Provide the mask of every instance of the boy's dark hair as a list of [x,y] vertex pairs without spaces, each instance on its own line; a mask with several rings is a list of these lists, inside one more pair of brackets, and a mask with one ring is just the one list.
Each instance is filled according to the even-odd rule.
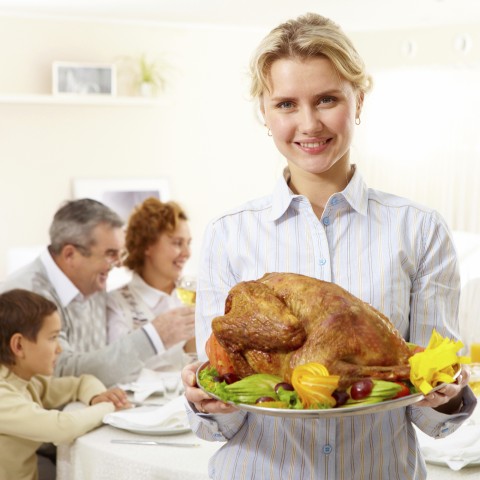
[[7,365],[13,365],[15,362],[15,358],[10,348],[10,341],[12,336],[16,333],[20,333],[31,341],[36,341],[38,333],[42,326],[45,318],[53,313],[57,310],[57,306],[49,300],[33,292],[21,289],[13,289],[0,295],[0,364]]

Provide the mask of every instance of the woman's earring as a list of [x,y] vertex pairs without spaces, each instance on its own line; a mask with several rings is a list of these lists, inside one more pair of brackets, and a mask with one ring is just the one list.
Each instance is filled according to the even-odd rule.
[[356,117],[355,122],[356,125],[360,125],[361,124],[361,120],[360,117]]
[[271,137],[272,135],[270,128],[269,130],[268,128],[267,135]]

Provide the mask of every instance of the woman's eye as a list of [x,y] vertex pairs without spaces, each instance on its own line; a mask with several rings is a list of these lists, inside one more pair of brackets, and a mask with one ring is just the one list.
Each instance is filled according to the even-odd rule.
[[288,109],[293,107],[293,102],[289,101],[285,101],[280,103],[277,105],[277,108],[282,109]]
[[319,100],[319,104],[328,104],[332,103],[336,101],[336,98],[331,96],[326,96],[328,97],[323,97]]

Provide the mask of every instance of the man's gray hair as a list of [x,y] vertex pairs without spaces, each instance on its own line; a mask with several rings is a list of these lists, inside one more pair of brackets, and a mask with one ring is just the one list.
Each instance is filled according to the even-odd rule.
[[85,198],[66,202],[55,214],[49,230],[50,238],[50,251],[54,254],[59,254],[65,245],[70,244],[88,249],[95,243],[91,232],[100,224],[105,224],[113,228],[121,228],[124,223],[118,214],[102,203],[92,199]]

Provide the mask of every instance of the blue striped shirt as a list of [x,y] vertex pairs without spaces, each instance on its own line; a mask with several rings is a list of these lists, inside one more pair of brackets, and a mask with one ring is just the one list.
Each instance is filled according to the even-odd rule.
[[[224,302],[230,288],[241,281],[257,279],[267,272],[294,272],[337,283],[387,315],[406,339],[426,346],[434,327],[443,335],[456,336],[459,292],[459,278],[456,256],[448,229],[438,213],[408,200],[367,188],[357,170],[345,190],[331,196],[320,219],[316,217],[307,198],[292,193],[287,183],[289,173],[286,169],[284,178],[280,179],[272,195],[248,203],[219,217],[210,224],[205,235],[197,292],[196,330],[198,350],[202,352],[211,330],[211,319],[224,313]],[[441,437],[456,430],[467,414],[445,415],[429,408],[409,407],[381,413],[335,419],[288,419],[239,411],[232,414],[201,416],[192,407],[187,409],[193,430],[201,438],[228,442],[210,460],[209,473],[212,479],[284,480],[421,479],[426,477],[425,464],[420,454],[412,422],[430,436]],[[472,410],[475,400],[466,393],[465,411]]]

